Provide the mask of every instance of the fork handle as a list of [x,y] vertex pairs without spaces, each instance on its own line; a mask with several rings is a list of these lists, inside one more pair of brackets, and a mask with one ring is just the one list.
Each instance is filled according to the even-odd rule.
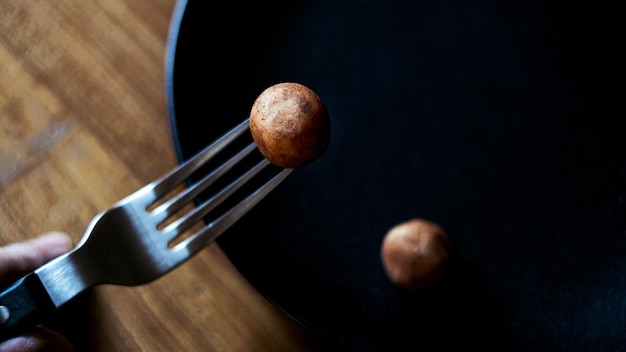
[[43,319],[56,310],[56,306],[52,301],[49,296],[39,277],[34,273],[30,273],[20,279],[7,289],[0,293],[0,341],[3,341],[39,324]]

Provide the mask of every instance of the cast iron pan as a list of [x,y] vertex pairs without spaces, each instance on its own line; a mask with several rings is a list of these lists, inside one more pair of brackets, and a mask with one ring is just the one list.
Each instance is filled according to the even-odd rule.
[[[332,142],[323,158],[295,172],[274,192],[217,241],[244,276],[272,303],[340,350],[369,351],[421,350],[450,350],[452,346],[498,351],[616,351],[626,346],[626,133],[621,25],[617,8],[601,4],[547,1],[458,1],[347,0],[227,2],[213,7],[209,1],[179,1],[168,44],[166,75],[169,111],[179,157],[184,160],[247,116],[254,100],[262,90],[283,80],[306,84],[320,95],[332,117]],[[380,245],[385,232],[395,224],[416,216],[440,223],[455,243],[456,257],[453,273],[445,285],[425,294],[406,294],[390,285],[380,263]]]

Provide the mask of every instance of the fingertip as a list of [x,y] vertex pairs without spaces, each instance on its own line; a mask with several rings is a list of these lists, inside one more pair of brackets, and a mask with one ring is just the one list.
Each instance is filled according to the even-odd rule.
[[27,332],[22,335],[12,338],[4,342],[0,343],[0,352],[10,352],[14,351],[29,352],[51,352],[55,351],[62,352],[74,352],[73,348],[69,340],[58,332],[46,328],[40,327]]
[[61,254],[63,254],[71,250],[73,246],[73,242],[71,237],[65,233],[56,231],[52,231],[43,234],[31,240],[31,244],[37,248],[37,250],[41,251],[47,259],[51,259]]
[[24,242],[18,242],[7,245],[0,248],[0,286],[5,285],[30,271],[62,254],[66,253],[72,249],[72,240],[68,235],[60,232],[49,232]]

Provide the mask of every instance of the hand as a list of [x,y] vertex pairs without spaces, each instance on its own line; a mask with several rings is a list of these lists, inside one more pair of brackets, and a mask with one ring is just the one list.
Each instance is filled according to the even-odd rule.
[[[55,232],[51,232],[31,240],[7,245],[0,248],[0,287],[5,288],[26,274],[52,259],[72,249],[72,242],[70,237],[65,234]],[[37,327],[23,334],[0,343],[0,352],[24,352],[47,351],[63,351],[69,352],[74,351],[69,341],[59,333],[43,327]]]

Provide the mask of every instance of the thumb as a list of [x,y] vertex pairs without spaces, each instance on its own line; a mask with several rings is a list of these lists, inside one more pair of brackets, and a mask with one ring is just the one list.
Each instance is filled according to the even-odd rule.
[[0,247],[0,286],[6,286],[22,276],[54,258],[72,249],[72,239],[66,234],[58,232],[50,232],[30,240],[15,243]]

